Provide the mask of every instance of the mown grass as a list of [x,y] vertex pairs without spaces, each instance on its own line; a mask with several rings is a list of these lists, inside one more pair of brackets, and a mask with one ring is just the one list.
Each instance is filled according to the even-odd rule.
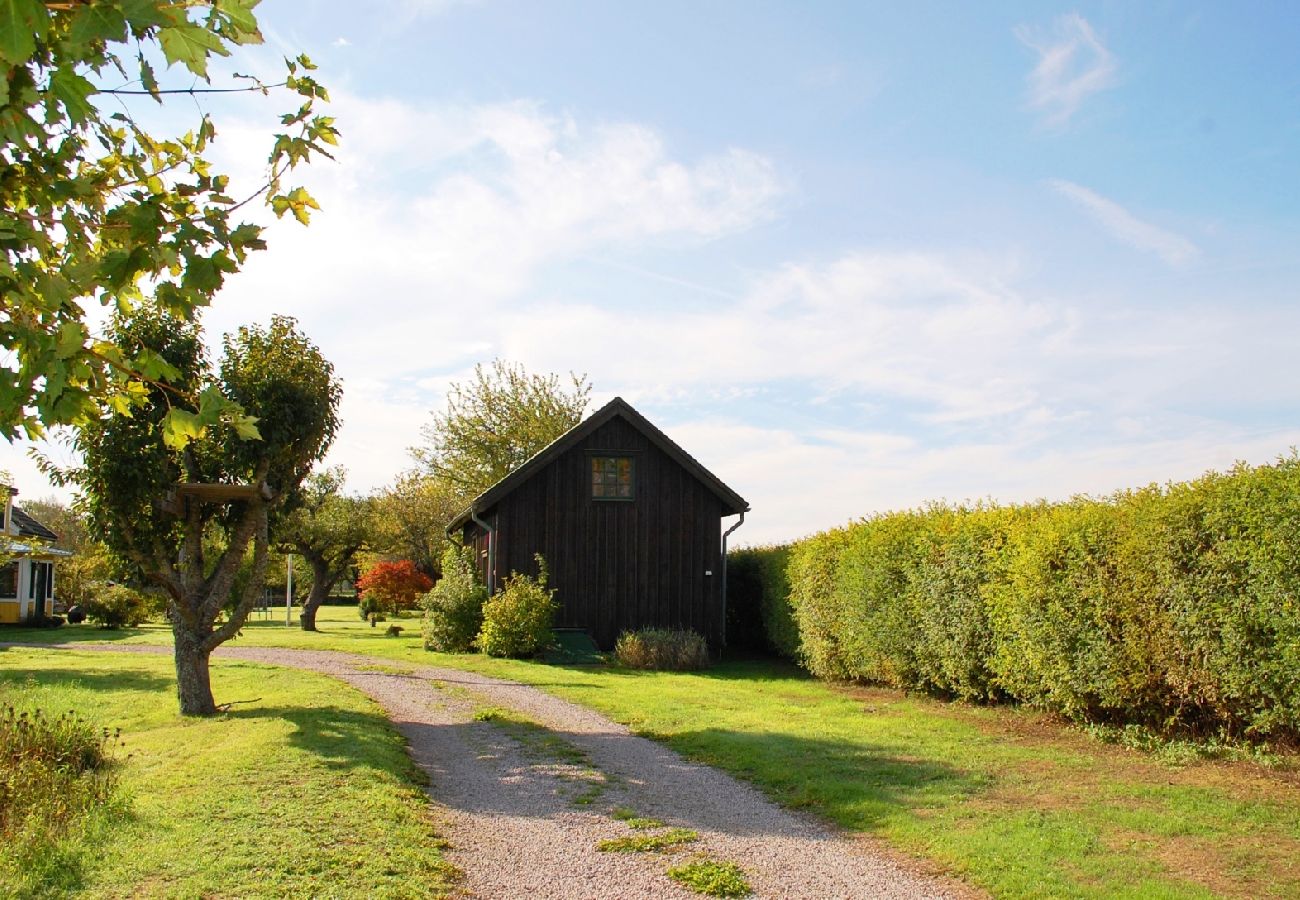
[[[1107,897],[1300,896],[1300,778],[1295,757],[1274,757],[1266,767],[1247,760],[1211,760],[1108,744],[1029,711],[943,703],[884,690],[836,687],[811,679],[794,667],[768,662],[729,662],[701,674],[558,666],[424,652],[416,635],[388,638],[357,620],[351,609],[322,609],[321,633],[312,635],[274,623],[250,623],[238,644],[344,650],[410,663],[459,667],[527,683],[591,707],[690,756],[753,782],[785,806],[806,810],[855,832],[874,835],[1002,897]],[[0,632],[0,639],[66,640],[94,636],[94,628]],[[155,627],[98,637],[133,642],[168,643],[171,635]]]
[[443,859],[426,800],[402,741],[376,706],[358,693],[325,677],[293,670],[226,661],[213,666],[214,689],[226,700],[242,701],[229,713],[206,720],[182,719],[177,712],[169,657],[6,649],[0,651],[0,682],[48,712],[74,709],[104,726],[122,729],[121,787],[128,801],[123,816],[87,831],[65,847],[57,870],[20,880],[11,873],[0,879],[0,896],[428,897],[447,893],[455,872]]

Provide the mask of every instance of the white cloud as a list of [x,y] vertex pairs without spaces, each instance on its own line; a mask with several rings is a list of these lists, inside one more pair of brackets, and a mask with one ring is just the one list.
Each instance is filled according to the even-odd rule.
[[1001,502],[1026,502],[1041,498],[1060,501],[1077,493],[1104,494],[1149,483],[1191,479],[1210,469],[1223,471],[1242,458],[1254,464],[1269,463],[1300,439],[1300,428],[1282,428],[1261,432],[1244,429],[1205,428],[1171,436],[1143,431],[1124,441],[1101,441],[1028,449],[1013,437],[949,444],[909,441],[886,436],[872,444],[873,436],[844,432],[842,440],[825,441],[793,429],[752,427],[736,421],[688,420],[665,428],[671,437],[686,447],[752,505],[744,526],[733,536],[733,546],[781,542],[843,524],[874,512],[914,508],[935,500],[972,501],[991,497]]
[[[505,354],[550,369],[578,368],[616,381],[611,388],[654,397],[671,396],[673,391],[720,385],[734,386],[779,381],[807,381],[833,393],[862,393],[916,405],[926,416],[947,421],[985,421],[1029,408],[1039,400],[1031,372],[1055,334],[1069,327],[1065,316],[1001,287],[995,274],[974,263],[969,271],[938,254],[851,254],[823,268],[790,265],[761,278],[745,298],[678,311],[615,309],[579,302],[521,308],[500,318],[500,347]],[[611,334],[623,335],[616,343],[602,338]]]
[[351,42],[345,37],[341,36],[332,41],[332,46],[341,48],[351,46]]
[[1136,249],[1157,254],[1169,264],[1177,266],[1195,259],[1199,254],[1199,249],[1187,238],[1139,219],[1119,204],[1087,188],[1066,180],[1054,179],[1047,182],[1052,188],[1082,208],[1108,232],[1118,240]]
[[[529,102],[436,106],[342,95],[331,107],[345,133],[338,164],[316,164],[302,175],[324,206],[308,230],[284,221],[270,227],[270,253],[255,254],[208,314],[213,334],[276,311],[295,315],[345,379],[344,429],[330,461],[349,466],[357,490],[383,484],[410,463],[406,452],[450,381],[464,379],[473,363],[504,355],[536,371],[586,371],[604,399],[620,392],[755,505],[740,540],[781,540],[869,513],[945,496],[1054,497],[1194,474],[1240,457],[1261,463],[1300,438],[1293,428],[1231,426],[1246,397],[1267,412],[1295,405],[1290,336],[1300,327],[1300,311],[1180,304],[1175,316],[1122,296],[1086,302],[1029,290],[1013,262],[928,248],[886,251],[864,246],[823,262],[775,260],[746,285],[706,283],[719,266],[673,271],[671,260],[771,220],[782,203],[784,184],[771,161],[744,149],[721,149],[694,160],[679,158],[655,130],[635,122],[592,122]],[[1051,183],[1125,241],[1175,262],[1196,254],[1191,242],[1142,222],[1111,201],[1070,182]],[[248,183],[263,165],[269,130],[223,116],[218,164]],[[14,448],[3,448],[0,466],[12,465],[28,498],[44,493]],[[675,302],[636,304],[648,284]]]
[[[216,334],[275,311],[295,315],[345,379],[344,430],[334,461],[348,465],[360,485],[383,483],[410,462],[405,452],[440,396],[432,387],[503,351],[496,320],[526,302],[539,275],[557,266],[628,246],[703,244],[769,220],[784,191],[769,160],[743,149],[725,149],[692,161],[675,158],[656,131],[635,122],[586,122],[528,102],[476,105],[420,105],[343,95],[330,106],[344,133],[336,164],[320,162],[302,175],[323,207],[306,230],[289,221],[274,223],[268,234],[271,251],[253,256],[244,272],[232,279],[208,317],[208,328]],[[218,145],[218,165],[250,184],[266,151],[265,128],[226,121]]]
[[1100,41],[1090,24],[1076,12],[1057,18],[1050,33],[1026,26],[1017,27],[1014,32],[1019,40],[1038,54],[1037,64],[1027,78],[1030,107],[1042,113],[1045,126],[1056,128],[1066,126],[1085,101],[1098,92],[1114,87],[1118,82],[1118,66],[1114,56]]

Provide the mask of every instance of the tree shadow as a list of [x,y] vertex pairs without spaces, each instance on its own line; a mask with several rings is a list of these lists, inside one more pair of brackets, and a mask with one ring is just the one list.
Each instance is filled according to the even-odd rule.
[[225,715],[233,720],[281,719],[294,726],[287,739],[293,746],[313,753],[330,769],[346,771],[361,768],[386,768],[382,760],[393,752],[393,739],[389,736],[392,726],[385,715],[344,709],[334,706],[312,707],[256,706],[242,709],[232,709]]
[[[620,732],[575,732],[532,725],[527,730],[537,732],[519,754],[509,751],[521,738],[496,722],[435,724],[397,721],[396,725],[408,741],[414,758],[431,777],[430,795],[450,808],[481,815],[549,818],[573,809],[569,804],[589,783],[558,783],[551,764],[573,761],[560,757],[547,760],[546,741],[552,738],[578,749],[585,764],[606,776],[595,811],[621,805],[676,826],[740,836],[815,837],[816,829],[803,816],[755,814],[750,788],[735,784],[744,781],[780,806],[858,831],[871,832],[898,815],[945,805],[987,789],[989,781],[935,761],[907,758],[879,745],[772,733],[706,729],[682,733],[658,742]],[[683,765],[682,758],[705,765]]]
[[946,806],[956,800],[981,793],[993,785],[990,778],[934,761],[900,756],[895,749],[869,743],[790,735],[774,732],[746,732],[710,728],[669,735],[665,742],[688,759],[714,766],[754,785],[781,806],[809,811],[822,818],[857,831],[872,831],[897,813]]
[[71,643],[112,643],[136,637],[156,635],[171,640],[171,628],[166,625],[150,625],[109,629],[90,624],[68,625],[52,628],[34,628],[23,625],[0,625],[0,642],[10,642],[56,646]]
[[727,659],[710,668],[693,673],[701,677],[712,680],[733,681],[812,680],[812,676],[805,670],[794,663],[776,657],[746,656],[741,658]]
[[43,687],[67,687],[95,691],[135,691],[148,692],[174,688],[174,679],[147,672],[118,668],[111,671],[87,671],[79,669],[63,670],[0,670],[0,682],[20,686],[29,680]]

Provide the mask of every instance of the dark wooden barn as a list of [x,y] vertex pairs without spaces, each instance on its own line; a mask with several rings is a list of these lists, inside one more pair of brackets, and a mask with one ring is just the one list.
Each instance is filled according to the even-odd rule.
[[621,630],[642,627],[682,627],[702,633],[715,648],[724,641],[724,517],[741,516],[728,533],[741,523],[749,504],[619,397],[614,399],[482,494],[447,527],[474,548],[484,582],[493,590],[512,572],[535,574],[534,553],[544,556],[560,608],[556,627],[586,630],[603,650],[611,648]]

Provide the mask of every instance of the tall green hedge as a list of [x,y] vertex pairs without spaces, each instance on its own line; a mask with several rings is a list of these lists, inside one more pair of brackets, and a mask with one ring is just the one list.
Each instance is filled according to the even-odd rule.
[[[1055,504],[948,506],[880,515],[805,539],[790,547],[751,551],[759,558],[740,564],[760,574],[763,609],[790,609],[795,630],[782,639],[812,673],[825,678],[872,681],[974,701],[1013,699],[1084,721],[1133,722],[1168,731],[1275,737],[1300,735],[1300,461],[1294,452],[1274,464],[1209,474],[1195,481]],[[773,571],[779,549],[785,571]]]

